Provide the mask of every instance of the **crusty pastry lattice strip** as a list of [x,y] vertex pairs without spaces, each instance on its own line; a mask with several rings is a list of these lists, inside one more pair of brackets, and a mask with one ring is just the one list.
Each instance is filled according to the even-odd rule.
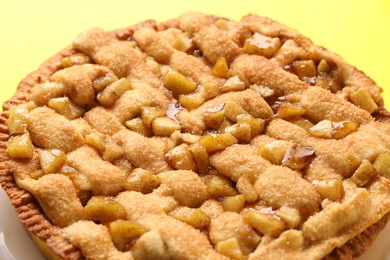
[[[337,119],[342,120],[350,118],[350,112],[339,112],[344,110],[342,109],[334,109],[330,112],[324,107],[323,111],[325,112],[321,116],[316,115],[312,115],[317,117],[318,121],[324,117],[324,116],[329,117],[332,119]],[[340,107],[349,108],[352,113],[357,116],[359,123],[364,123],[370,120],[367,114],[358,109],[338,99],[330,98],[337,103],[340,103]],[[290,75],[279,68],[274,68],[282,74],[289,75],[287,78],[291,78],[292,81],[296,82],[298,86],[303,86],[301,90],[302,91],[302,98],[304,101],[307,84],[305,83],[298,83],[300,82],[295,76],[291,77]],[[263,83],[264,80],[268,80],[268,77],[264,79],[257,79],[255,74],[251,74],[251,70],[249,70],[248,78],[251,78],[251,75],[253,75],[252,83]],[[143,77],[136,74],[140,71],[133,71],[129,70],[130,74],[134,73],[136,77],[129,76],[130,78],[134,78],[134,81],[137,85],[143,82],[136,81]],[[268,81],[267,84],[272,86],[272,87],[276,88],[284,84],[279,84],[271,81],[271,82]],[[121,75],[126,72],[121,71],[120,68],[116,69],[115,65],[111,67],[111,68]],[[211,61],[215,61],[215,57],[213,57],[211,53],[208,54],[205,52],[207,58]],[[228,53],[224,53],[228,60],[232,59],[237,55],[235,54],[231,55]],[[101,63],[105,63],[104,59],[101,59],[101,56],[97,55],[94,59]],[[253,63],[252,57],[248,59],[248,64],[244,63],[244,67]],[[308,107],[313,106],[315,103],[309,100],[306,104]],[[282,88],[281,93],[286,94],[290,93],[287,87],[287,90],[283,89]],[[145,82],[155,87],[159,84],[153,83],[153,81]],[[274,66],[267,62],[269,61],[264,60],[265,66]],[[111,51],[115,51],[113,48],[109,49],[110,51],[104,53],[109,56]],[[199,45],[202,45],[202,38],[198,36]],[[205,42],[204,46],[210,46],[210,43]],[[269,76],[274,77],[271,70]],[[196,27],[193,32],[196,36]],[[180,57],[182,57],[185,59],[186,56],[181,55]],[[162,62],[166,58],[161,58]],[[226,49],[235,49],[233,47]],[[329,101],[325,100],[324,104]],[[94,51],[92,51],[92,55],[94,55]],[[199,77],[200,81],[203,77]],[[186,75],[192,75],[190,73]],[[315,90],[315,87],[311,88]],[[145,68],[143,65],[141,67]],[[163,94],[165,92],[162,90]],[[213,29],[211,28],[211,30],[215,30]],[[139,64],[138,62],[135,63]],[[156,42],[159,43],[159,41]],[[116,47],[116,42],[115,45]],[[169,59],[169,54],[168,57]],[[106,57],[108,56],[103,56]],[[309,96],[311,95],[306,95]],[[119,120],[122,121],[124,120]],[[131,61],[131,57],[130,58]]]

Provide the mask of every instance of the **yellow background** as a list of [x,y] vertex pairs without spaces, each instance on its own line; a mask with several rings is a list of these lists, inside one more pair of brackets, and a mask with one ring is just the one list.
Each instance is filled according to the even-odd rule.
[[193,10],[228,17],[238,21],[243,15],[250,13],[270,17],[289,26],[310,37],[314,42],[327,48],[341,55],[345,60],[354,65],[371,77],[385,90],[384,94],[387,101],[387,107],[390,108],[390,0],[329,0],[325,1],[307,0],[239,0],[235,1],[223,0],[164,0],[156,1],[140,0],[136,1],[124,0],[68,0],[64,1],[24,0],[0,0],[0,7],[0,48],[0,104],[10,98],[15,91],[18,83],[25,75],[34,70],[45,60],[71,43],[78,33],[91,27],[100,27],[106,30],[110,30],[130,25],[148,19],[163,21],[176,17],[187,11]]

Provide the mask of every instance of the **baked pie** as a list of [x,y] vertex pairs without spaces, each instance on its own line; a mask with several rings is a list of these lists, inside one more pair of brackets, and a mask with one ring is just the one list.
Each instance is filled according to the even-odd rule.
[[270,19],[251,15],[245,16],[238,22],[199,13],[188,13],[160,25],[151,20],[110,33],[96,28],[82,33],[74,40],[73,44],[50,59],[21,82],[14,97],[3,105],[4,112],[1,116],[1,169],[0,182],[16,209],[22,222],[46,257],[52,259],[340,259],[350,259],[358,256],[367,249],[377,233],[386,225],[390,215],[390,118],[384,106],[380,88],[368,77],[335,54],[314,44],[307,38],[293,30]]

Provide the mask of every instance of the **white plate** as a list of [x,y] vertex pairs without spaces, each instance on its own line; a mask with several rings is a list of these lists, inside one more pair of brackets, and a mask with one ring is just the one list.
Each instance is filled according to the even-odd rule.
[[[0,187],[0,260],[22,260],[26,259],[33,260],[42,260],[43,258],[31,239],[27,234],[17,216],[15,209],[14,209],[4,191]],[[390,260],[390,225],[388,222],[386,229],[381,232],[372,246],[359,260]]]
[[6,194],[2,188],[0,188],[0,260],[22,260],[26,259],[33,260],[42,260],[43,258],[39,251],[30,237],[25,230],[22,224],[19,220],[16,212],[14,208],[11,204]]

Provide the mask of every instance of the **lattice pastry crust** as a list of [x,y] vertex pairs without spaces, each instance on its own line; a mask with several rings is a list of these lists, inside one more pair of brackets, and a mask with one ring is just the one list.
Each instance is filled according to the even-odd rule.
[[97,28],[80,34],[70,47],[59,53],[22,81],[14,97],[4,104],[4,112],[1,117],[1,184],[10,197],[23,223],[47,255],[67,259],[310,259],[355,257],[363,252],[388,221],[390,208],[390,129],[388,113],[384,108],[380,88],[369,78],[335,54],[313,44],[310,40],[291,29],[269,19],[251,15],[246,16],[239,22],[198,13],[189,13],[160,25],[150,21],[109,33]]

